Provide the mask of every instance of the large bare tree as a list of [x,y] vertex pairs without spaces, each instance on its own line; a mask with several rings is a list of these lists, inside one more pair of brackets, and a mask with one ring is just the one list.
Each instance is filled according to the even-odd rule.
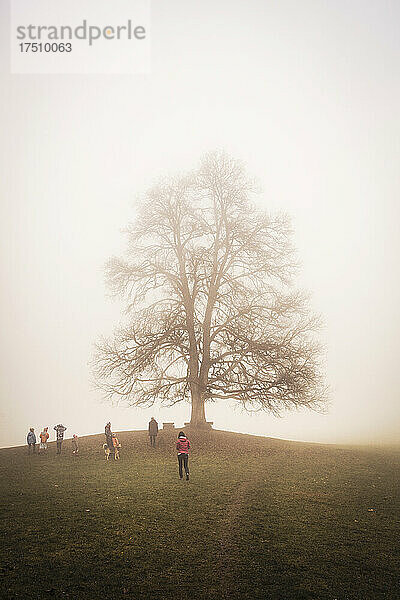
[[185,400],[192,401],[191,424],[199,426],[205,423],[205,405],[206,401],[233,399],[247,410],[266,410],[278,415],[284,409],[304,406],[314,408],[321,405],[325,397],[319,364],[320,350],[315,338],[320,320],[308,311],[307,297],[293,288],[296,263],[291,241],[291,227],[287,216],[266,214],[251,202],[255,189],[240,163],[221,153],[212,153],[204,157],[199,168],[192,173],[162,182],[153,187],[139,204],[135,222],[128,227],[128,246],[126,259],[112,258],[107,265],[107,279],[111,290],[125,299],[126,309],[124,320],[112,339],[103,339],[96,346],[94,368],[97,384],[110,399],[123,398],[133,406],[148,406],[156,402],[171,405]]

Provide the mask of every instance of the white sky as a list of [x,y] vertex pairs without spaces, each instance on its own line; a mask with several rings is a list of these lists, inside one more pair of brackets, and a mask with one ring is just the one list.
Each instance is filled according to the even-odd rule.
[[301,440],[374,442],[398,440],[399,420],[399,209],[400,3],[393,1],[267,1],[154,1],[152,5],[152,71],[150,75],[9,75],[8,2],[1,3],[0,193],[1,287],[0,446],[24,443],[28,429],[64,422],[70,435],[100,432],[109,418],[115,430],[145,428],[150,416],[181,425],[189,418],[189,407],[141,410],[108,407],[90,387],[88,363],[96,336],[111,332],[119,317],[119,306],[107,299],[102,266],[111,255],[121,253],[125,243],[120,231],[133,216],[132,199],[160,175],[193,167],[204,152],[218,147],[247,162],[249,173],[259,178],[264,191],[260,200],[269,210],[282,209],[292,214],[296,245],[304,268],[300,284],[312,292],[313,308],[325,317],[323,340],[327,347],[327,379],[333,389],[331,410],[325,416],[303,411],[277,419],[267,414],[251,416],[220,403],[207,407],[207,416],[218,428]]

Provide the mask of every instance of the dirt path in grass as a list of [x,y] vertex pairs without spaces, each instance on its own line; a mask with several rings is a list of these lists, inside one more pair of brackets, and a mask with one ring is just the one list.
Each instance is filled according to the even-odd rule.
[[232,501],[227,508],[225,517],[222,522],[222,533],[219,543],[219,555],[216,567],[216,577],[219,582],[220,598],[225,599],[235,597],[234,595],[239,552],[237,540],[241,525],[241,514],[246,505],[246,501],[250,490],[255,484],[255,480],[253,479],[241,483],[236,490],[233,496]]

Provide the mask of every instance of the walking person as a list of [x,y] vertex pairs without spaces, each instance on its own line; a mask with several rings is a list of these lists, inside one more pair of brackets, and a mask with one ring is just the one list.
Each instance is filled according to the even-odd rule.
[[39,436],[40,440],[39,449],[39,454],[41,450],[47,451],[48,445],[47,446],[47,441],[49,438],[48,427],[45,427]]
[[154,417],[152,417],[149,423],[148,428],[148,433],[150,440],[150,445],[153,447],[157,446],[156,445],[156,437],[158,433],[158,424]]
[[35,454],[36,444],[36,436],[34,432],[34,428],[30,428],[30,429],[27,435],[28,452],[30,455],[31,451]]
[[57,454],[61,454],[61,451],[64,434],[67,428],[61,424],[59,424],[53,427],[56,432],[57,453]]
[[76,455],[76,453],[77,455],[79,450],[78,443],[78,436],[75,434],[74,433],[72,440],[72,453]]
[[114,458],[115,451],[114,449],[113,438],[112,440],[113,435],[111,429],[111,422],[107,422],[106,426],[105,427],[105,432],[106,442],[108,447],[110,451],[110,455],[112,454],[111,458]]
[[188,457],[190,446],[190,442],[183,431],[178,434],[178,438],[176,444],[176,448],[178,452],[179,477],[182,481],[183,477],[183,467],[186,475],[186,480],[189,481]]

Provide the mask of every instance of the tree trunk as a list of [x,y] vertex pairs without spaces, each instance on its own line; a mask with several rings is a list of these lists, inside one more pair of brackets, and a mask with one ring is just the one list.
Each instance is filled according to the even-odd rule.
[[206,422],[205,415],[205,402],[200,393],[197,391],[192,393],[192,401],[191,418],[190,422],[192,426],[199,427],[205,426]]

